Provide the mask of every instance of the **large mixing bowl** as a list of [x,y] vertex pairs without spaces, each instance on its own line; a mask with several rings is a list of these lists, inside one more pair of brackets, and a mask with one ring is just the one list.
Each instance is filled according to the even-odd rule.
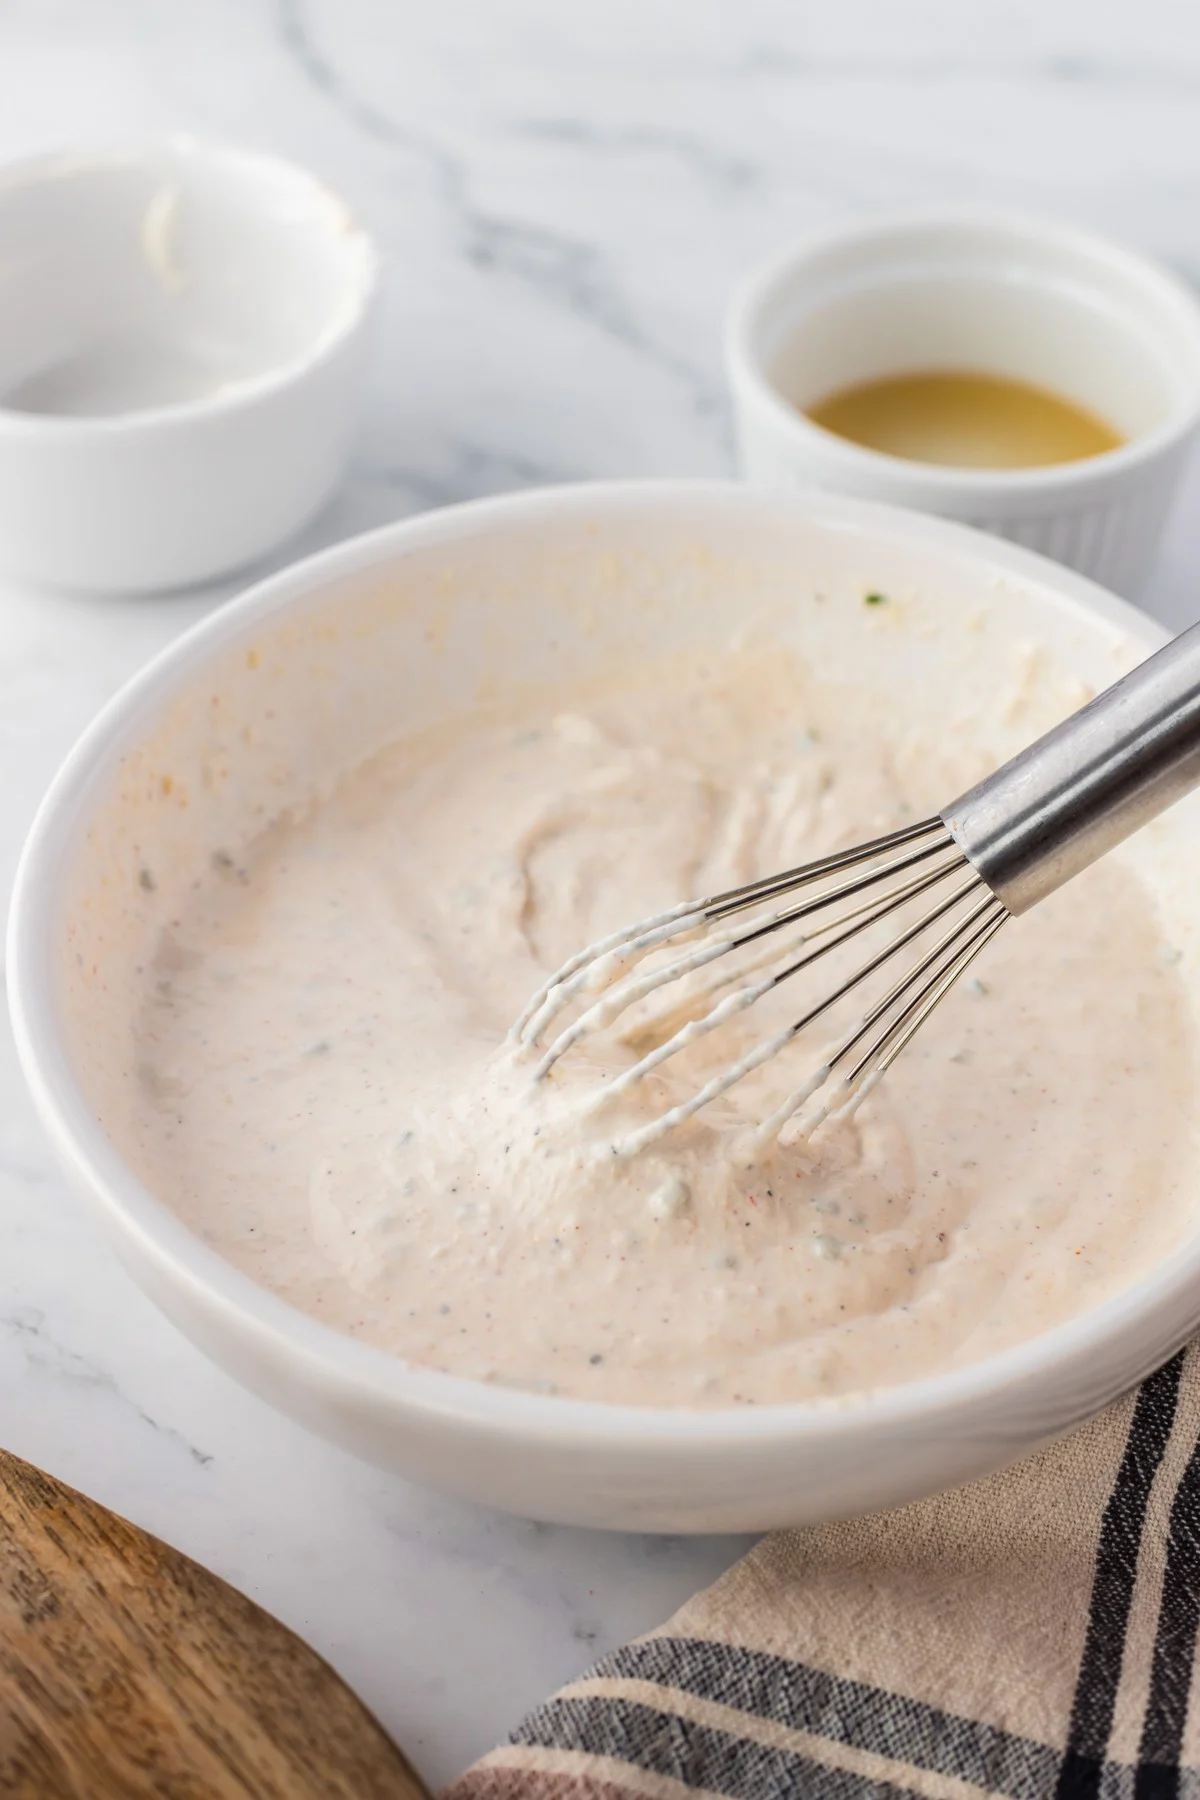
[[[945,523],[832,497],[773,497],[721,484],[635,484],[571,488],[465,506],[390,527],[322,554],[264,582],[176,642],[108,706],[67,761],[39,814],[20,869],[11,923],[10,992],[20,1055],[46,1126],[71,1175],[99,1210],[129,1271],[161,1308],[223,1368],[298,1420],[374,1462],[475,1499],[540,1518],[608,1527],[680,1531],[740,1530],[809,1521],[895,1504],[978,1475],[1067,1430],[1153,1369],[1200,1324],[1200,1234],[1092,1311],[986,1361],[850,1400],[713,1412],[613,1406],[521,1392],[412,1366],[324,1327],[240,1273],[192,1233],[139,1177],[133,1120],[135,975],[175,894],[183,895],[216,847],[243,844],[282,808],[383,742],[510,686],[598,670],[679,646],[722,646],[740,625],[775,632],[832,679],[864,683],[884,708],[898,683],[915,684],[956,731],[995,711],[995,691],[1019,674],[1034,704],[1012,728],[1013,746],[1036,725],[1039,689],[1063,696],[1065,676],[1097,688],[1163,640],[1157,625],[1085,581],[1022,550]],[[1200,884],[1200,816],[1189,801],[1123,849],[1153,889],[1173,944],[1196,942],[1189,901]],[[887,593],[891,608],[863,608],[867,591]]]

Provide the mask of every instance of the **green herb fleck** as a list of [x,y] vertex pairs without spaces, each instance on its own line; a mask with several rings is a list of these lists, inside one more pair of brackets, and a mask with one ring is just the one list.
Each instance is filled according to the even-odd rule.
[[867,593],[864,597],[864,603],[868,606],[881,606],[888,603],[888,597],[882,592],[875,591]]

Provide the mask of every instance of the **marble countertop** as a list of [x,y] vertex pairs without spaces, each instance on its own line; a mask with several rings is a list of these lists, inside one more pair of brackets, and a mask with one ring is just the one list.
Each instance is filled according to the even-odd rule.
[[[731,460],[718,354],[721,310],[737,274],[777,243],[815,224],[874,208],[955,199],[1040,207],[1127,237],[1200,281],[1200,16],[1186,0],[913,0],[794,5],[793,0],[438,0],[9,0],[0,17],[0,154],[178,128],[270,147],[315,167],[348,194],[390,259],[385,316],[364,438],[345,488],[307,537],[275,560],[429,505],[534,483],[614,474],[728,473]],[[435,1783],[503,1734],[524,1709],[608,1647],[653,1624],[740,1552],[740,1541],[622,1538],[513,1521],[419,1489],[353,1461],[279,1417],[210,1367],[136,1291],[52,1165],[4,1033],[0,1054],[0,1441],[197,1556],[304,1634],[350,1681]],[[7,885],[30,814],[55,765],[95,708],[147,657],[231,590],[123,603],[41,596],[0,585],[0,879]],[[1173,626],[1200,613],[1200,469],[1194,470],[1146,603]]]

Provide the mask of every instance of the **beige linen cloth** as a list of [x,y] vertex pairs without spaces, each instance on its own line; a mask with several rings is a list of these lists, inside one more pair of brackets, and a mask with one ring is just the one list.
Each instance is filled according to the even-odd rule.
[[672,1800],[716,1795],[748,1800],[817,1796],[822,1800],[969,1800],[985,1795],[1017,1800],[1154,1800],[1175,1795],[1200,1800],[1200,1715],[1194,1666],[1200,1599],[1200,1353],[1197,1343],[1072,1437],[985,1481],[897,1511],[816,1529],[776,1532],[656,1632],[612,1654],[530,1714],[509,1739],[452,1785],[447,1800]]

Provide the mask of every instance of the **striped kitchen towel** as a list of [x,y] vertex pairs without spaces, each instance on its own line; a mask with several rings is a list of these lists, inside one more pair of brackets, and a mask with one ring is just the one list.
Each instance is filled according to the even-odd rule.
[[892,1512],[829,1527],[775,1533],[658,1631],[614,1653],[530,1714],[509,1739],[452,1785],[446,1800],[681,1800],[698,1795],[753,1800],[816,1796],[823,1800],[967,1800],[986,1795],[1018,1800],[1200,1800],[1200,1714],[1195,1655],[1200,1606],[1200,1346],[1192,1345],[1125,1399],[1064,1441],[983,1482]]

